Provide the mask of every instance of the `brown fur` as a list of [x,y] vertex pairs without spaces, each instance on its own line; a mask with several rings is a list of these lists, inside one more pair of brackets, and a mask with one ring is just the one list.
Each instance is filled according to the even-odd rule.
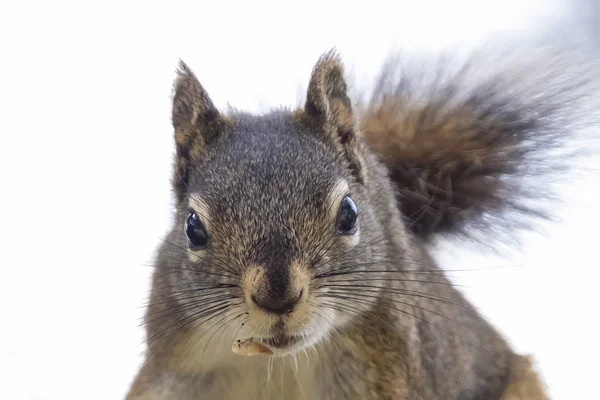
[[[497,216],[508,207],[530,213],[535,209],[521,207],[514,182],[506,183],[501,177],[519,178],[524,164],[558,143],[556,132],[568,129],[554,104],[579,98],[562,80],[557,91],[539,91],[545,95],[531,97],[488,82],[477,85],[463,98],[454,90],[463,82],[455,80],[419,99],[386,69],[370,103],[354,108],[349,98],[342,65],[336,53],[329,52],[320,59],[311,76],[304,108],[295,112],[283,110],[259,116],[236,113],[226,116],[217,111],[193,73],[183,63],[175,84],[173,107],[176,153],[173,181],[177,204],[174,227],[159,248],[146,320],[148,350],[144,363],[127,396],[127,400],[257,399],[546,400],[545,389],[528,358],[515,354],[503,337],[475,310],[438,267],[427,251],[426,240],[435,233],[459,231],[487,213]],[[347,235],[336,228],[341,198],[348,193],[359,208],[357,231]],[[245,338],[272,342],[273,356],[240,357],[230,352],[232,341]],[[196,213],[208,231],[208,245],[200,249],[190,246],[182,228],[190,213]],[[285,303],[284,312],[266,312],[263,301]],[[510,69],[505,82],[523,76]],[[292,344],[278,346],[283,339]]]
[[[431,79],[416,79],[398,59],[393,59],[385,66],[370,100],[361,110],[362,126],[368,144],[390,169],[391,177],[397,184],[399,202],[410,229],[425,240],[439,233],[459,233],[474,238],[483,234],[486,240],[501,239],[502,232],[512,236],[515,227],[535,222],[527,217],[552,217],[542,206],[551,193],[547,184],[562,172],[573,154],[565,152],[582,124],[598,123],[597,113],[583,104],[598,90],[598,80],[589,59],[584,61],[575,50],[536,49],[521,55],[516,66],[513,53],[500,53],[490,61],[475,57],[454,67],[445,66],[449,59],[427,60],[437,70]],[[494,231],[493,235],[486,234],[486,230]]]
[[522,399],[541,400],[547,399],[544,386],[537,376],[536,372],[533,368],[531,360],[527,357],[521,356],[515,356],[515,360],[514,365],[511,371],[511,377],[504,393],[500,400],[518,400]]
[[345,155],[344,159],[349,163],[348,167],[352,170],[354,177],[360,181],[364,179],[362,168],[363,161],[361,156],[363,141],[361,131],[357,129],[350,99],[347,94],[347,85],[343,76],[343,68],[339,57],[335,51],[330,51],[322,56],[315,66],[308,89],[307,100],[305,106],[305,112],[300,114],[317,120],[317,125],[331,136],[336,144]]
[[172,118],[175,134],[176,155],[174,163],[172,182],[178,201],[184,200],[181,194],[186,193],[189,179],[189,171],[192,166],[200,161],[202,157],[206,155],[206,149],[208,144],[217,138],[219,132],[225,131],[229,121],[220,114],[201,85],[197,84],[197,78],[185,63],[181,62],[174,88]]

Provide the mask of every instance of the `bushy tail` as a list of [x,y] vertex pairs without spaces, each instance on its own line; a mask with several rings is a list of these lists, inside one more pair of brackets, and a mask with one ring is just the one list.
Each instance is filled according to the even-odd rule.
[[451,58],[441,58],[433,62],[412,63],[401,57],[392,58],[385,66],[369,100],[359,107],[366,143],[381,157],[397,187],[399,206],[413,232],[426,240],[440,233],[457,233],[479,238],[483,228],[511,234],[506,229],[527,223],[529,217],[551,217],[543,205],[551,194],[548,190],[550,181],[569,166],[575,142],[581,129],[598,127],[599,69],[591,54],[572,49],[539,49],[534,51],[478,52],[453,65]]

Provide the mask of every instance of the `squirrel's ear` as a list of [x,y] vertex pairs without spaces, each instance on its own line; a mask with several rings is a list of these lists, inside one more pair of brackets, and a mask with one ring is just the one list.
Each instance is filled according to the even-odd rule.
[[328,140],[332,140],[336,146],[345,156],[352,172],[359,181],[363,182],[364,162],[362,155],[362,139],[353,115],[352,106],[350,99],[347,93],[347,86],[344,76],[344,69],[339,57],[335,51],[330,51],[322,56],[313,70],[309,85],[304,111],[306,115],[318,124],[319,130],[326,134]]
[[178,201],[182,200],[187,192],[190,168],[200,161],[210,143],[223,133],[226,128],[226,121],[221,115],[194,74],[184,62],[181,60],[175,81],[172,105],[172,121],[175,132],[176,155],[175,157],[173,177],[172,181]]

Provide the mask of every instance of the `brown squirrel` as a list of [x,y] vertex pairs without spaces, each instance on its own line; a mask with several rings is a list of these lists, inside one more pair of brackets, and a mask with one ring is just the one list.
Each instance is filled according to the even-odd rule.
[[443,234],[459,234],[484,242],[519,226],[519,221],[546,215],[535,200],[547,198],[542,186],[526,186],[528,177],[539,183],[560,169],[563,156],[550,156],[565,144],[583,112],[584,100],[594,95],[598,82],[578,60],[557,51],[527,52],[531,61],[484,58],[482,53],[453,69],[447,64],[434,64],[432,80],[410,74],[397,57],[386,64],[369,101],[351,101],[340,57],[333,51],[324,54],[312,72],[304,106],[296,110],[277,110],[261,115],[219,112],[191,70],[182,61],[174,87],[172,118],[176,147],[172,182],[177,205],[174,226],[158,250],[145,323],[147,331],[147,356],[125,399],[401,399],[422,400],[547,399],[546,389],[528,356],[516,354],[505,340],[458,291],[428,253],[427,243]]

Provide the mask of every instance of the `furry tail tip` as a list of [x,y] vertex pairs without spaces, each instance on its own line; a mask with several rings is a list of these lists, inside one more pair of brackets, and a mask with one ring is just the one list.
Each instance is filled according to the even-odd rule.
[[552,217],[545,204],[552,198],[551,181],[568,170],[578,149],[576,143],[582,129],[598,127],[599,63],[581,52],[549,49],[519,53],[515,51],[501,53],[481,52],[453,65],[448,58],[407,64],[401,57],[393,58],[385,65],[369,100],[360,108],[362,129],[367,143],[389,169],[390,176],[396,186],[399,207],[410,230],[426,240],[441,234],[459,234],[474,237],[473,233],[492,230],[510,235],[514,226],[529,226],[530,217]]

